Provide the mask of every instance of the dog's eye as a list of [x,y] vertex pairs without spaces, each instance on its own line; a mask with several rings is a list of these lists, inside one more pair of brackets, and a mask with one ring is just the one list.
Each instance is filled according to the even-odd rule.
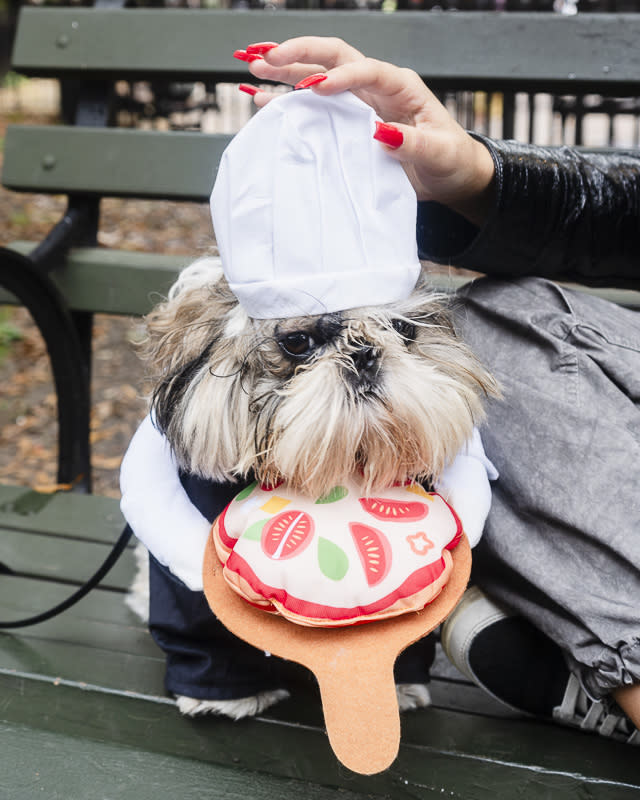
[[414,324],[402,319],[393,319],[392,324],[393,328],[407,341],[414,341],[416,336],[416,328]]
[[315,347],[315,342],[309,334],[300,331],[286,334],[282,336],[278,339],[278,343],[281,349],[288,355],[294,358],[300,358],[309,355]]

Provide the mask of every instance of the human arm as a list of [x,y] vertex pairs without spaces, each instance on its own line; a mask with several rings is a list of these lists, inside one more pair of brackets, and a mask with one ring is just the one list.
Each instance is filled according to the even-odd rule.
[[481,227],[475,227],[441,203],[420,203],[418,213],[418,244],[421,257],[437,262],[507,277],[530,275],[626,285],[640,282],[640,157],[631,153],[606,155],[582,152],[570,147],[548,148],[509,141],[498,142],[481,139],[496,164],[494,205]]

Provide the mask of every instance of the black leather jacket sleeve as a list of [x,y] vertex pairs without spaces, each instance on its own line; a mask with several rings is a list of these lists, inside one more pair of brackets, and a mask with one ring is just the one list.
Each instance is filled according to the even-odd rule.
[[568,147],[548,148],[509,141],[497,142],[478,136],[491,152],[496,168],[495,204],[481,230],[445,207],[433,202],[419,203],[417,232],[420,258],[500,276],[534,275],[610,285],[638,285],[640,281],[640,156],[629,153],[604,155],[583,153]]

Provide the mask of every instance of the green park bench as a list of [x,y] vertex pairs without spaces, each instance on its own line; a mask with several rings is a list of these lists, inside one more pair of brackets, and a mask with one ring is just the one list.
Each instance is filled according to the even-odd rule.
[[[3,185],[16,191],[68,195],[68,211],[44,242],[12,242],[0,251],[1,302],[22,302],[32,310],[49,344],[59,402],[60,482],[74,489],[47,495],[15,486],[0,487],[0,620],[28,617],[62,601],[93,572],[124,527],[117,501],[90,494],[88,421],[91,323],[93,313],[141,315],[166,291],[187,259],[162,254],[117,251],[96,246],[100,198],[116,197],[205,202],[209,196],[215,167],[229,136],[109,127],[109,96],[116,80],[246,82],[251,76],[231,54],[248,43],[305,34],[340,35],[368,54],[414,68],[439,92],[462,90],[625,96],[640,95],[640,14],[559,16],[543,13],[273,12],[119,9],[25,7],[20,16],[12,67],[21,74],[75,81],[79,99],[74,125],[10,126],[5,139]],[[299,674],[300,692],[264,715],[247,721],[182,718],[163,690],[163,656],[123,599],[135,569],[131,545],[97,589],[60,616],[32,626],[0,633],[0,797],[9,799],[238,798],[253,800],[393,797],[399,800],[438,797],[474,800],[509,798],[637,798],[640,791],[640,762],[637,749],[508,713],[438,658],[432,683],[433,707],[403,716],[400,755],[388,771],[369,777],[352,774],[337,762],[328,744],[314,683]],[[639,295],[613,287],[604,291],[611,299],[640,308]]]

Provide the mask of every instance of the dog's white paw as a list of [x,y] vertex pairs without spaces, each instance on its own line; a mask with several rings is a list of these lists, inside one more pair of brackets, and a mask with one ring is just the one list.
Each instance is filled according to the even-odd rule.
[[425,684],[415,683],[411,684],[398,684],[396,687],[399,709],[402,712],[426,707],[431,704],[431,698],[429,690]]
[[141,621],[147,623],[149,616],[149,560],[148,551],[142,543],[138,542],[134,550],[134,555],[136,563],[136,573],[128,592],[125,597],[125,603]]
[[254,696],[231,700],[200,700],[180,695],[176,696],[176,703],[180,712],[187,716],[197,716],[210,714],[227,716],[235,720],[257,715],[282,700],[287,699],[290,695],[287,690],[275,690],[262,692]]

